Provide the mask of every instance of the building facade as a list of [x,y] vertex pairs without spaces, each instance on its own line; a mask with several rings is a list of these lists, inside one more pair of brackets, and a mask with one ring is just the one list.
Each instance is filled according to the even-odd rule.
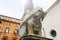
[[2,15],[0,15],[0,40],[19,40],[19,34],[20,22],[21,20],[14,18]]
[[44,19],[42,24],[43,30],[43,36],[51,38],[54,40],[60,40],[60,0],[56,0],[54,4],[53,2],[53,5],[46,11],[47,13],[46,17]]

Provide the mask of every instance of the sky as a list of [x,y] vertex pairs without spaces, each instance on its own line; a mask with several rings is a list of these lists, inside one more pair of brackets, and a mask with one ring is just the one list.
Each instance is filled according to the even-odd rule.
[[[24,13],[25,6],[26,0],[0,0],[0,15],[4,15],[15,18],[20,19],[21,19]],[[38,7],[42,7],[45,12],[56,0],[32,0],[33,2],[34,8]]]

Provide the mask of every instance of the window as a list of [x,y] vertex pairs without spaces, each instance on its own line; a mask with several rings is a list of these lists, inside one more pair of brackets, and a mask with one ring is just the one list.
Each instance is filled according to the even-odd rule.
[[15,34],[18,34],[19,32],[18,28],[17,30],[16,28],[14,31]]
[[2,23],[1,19],[0,21],[0,25]]
[[20,22],[18,21],[20,20],[16,20],[16,23]]
[[6,28],[5,31],[7,33],[9,33],[10,29],[8,28]]
[[16,38],[13,38],[13,40],[16,40]]
[[3,40],[7,40],[7,38],[5,37],[3,38],[1,39]]
[[7,20],[12,21],[12,19],[10,18]]
[[55,37],[56,35],[56,31],[55,30],[51,30],[50,34],[51,34],[52,37]]
[[0,16],[0,19],[4,19],[4,17],[2,16]]
[[8,27],[10,24],[10,22],[7,22]]
[[16,40],[18,38],[14,37],[13,36],[12,40]]

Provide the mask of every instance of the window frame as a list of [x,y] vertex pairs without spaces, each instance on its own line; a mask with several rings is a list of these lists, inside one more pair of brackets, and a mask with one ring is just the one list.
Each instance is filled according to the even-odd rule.
[[5,28],[5,33],[9,33],[10,29],[9,28]]
[[8,20],[7,25],[10,26],[11,21],[10,23]]
[[19,29],[15,29],[14,32],[14,34],[19,34]]

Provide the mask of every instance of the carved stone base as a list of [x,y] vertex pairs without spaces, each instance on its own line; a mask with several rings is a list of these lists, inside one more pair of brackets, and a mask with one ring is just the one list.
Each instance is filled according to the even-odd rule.
[[31,35],[28,35],[21,37],[20,40],[53,40],[53,39],[42,37],[35,36]]

